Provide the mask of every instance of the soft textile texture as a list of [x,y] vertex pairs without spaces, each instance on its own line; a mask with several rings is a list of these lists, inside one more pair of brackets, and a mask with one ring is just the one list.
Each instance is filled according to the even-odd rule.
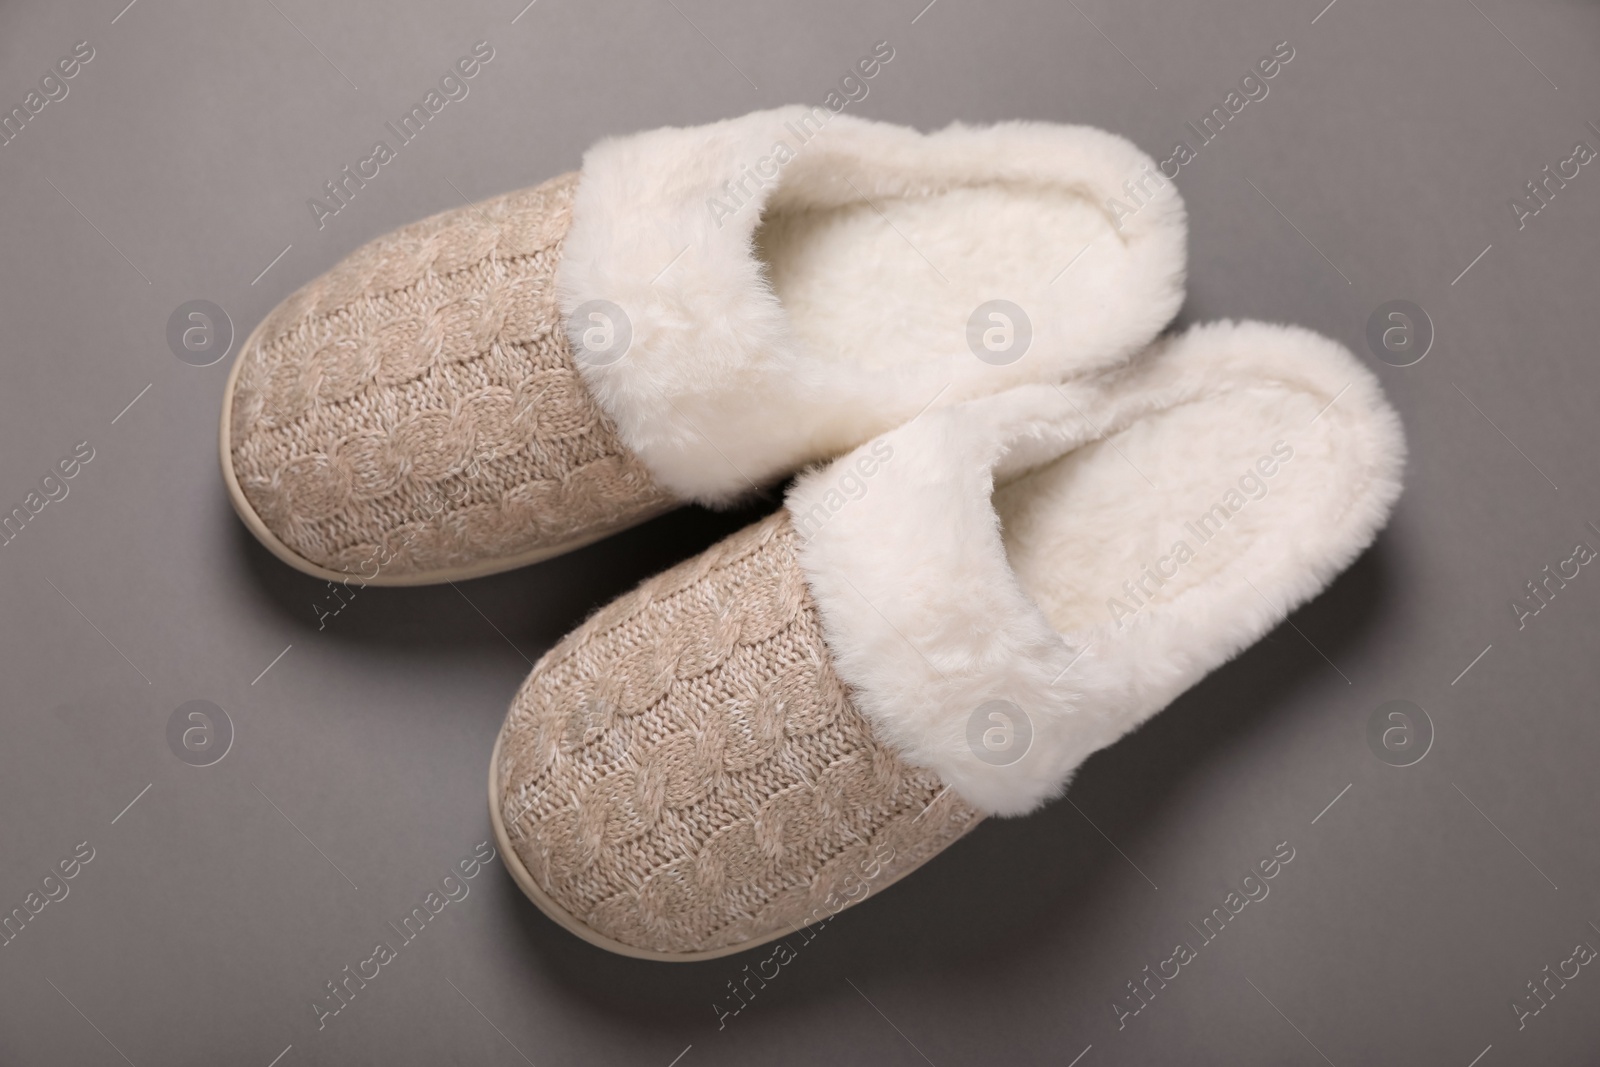
[[243,348],[231,399],[228,454],[240,491],[288,559],[386,584],[500,569],[517,559],[630,524],[662,509],[671,500],[625,447],[577,374],[556,305],[552,279],[566,234],[577,176],[569,174],[535,187],[434,216],[372,242],[279,305]]
[[[581,368],[597,399],[658,483],[685,499],[717,503],[867,440],[933,405],[949,404],[1026,382],[1060,380],[1118,364],[1150,341],[1175,312],[1183,295],[1185,220],[1182,201],[1145,155],[1123,138],[1089,127],[1015,121],[986,127],[955,125],[931,134],[818,109],[786,107],[695,128],[657,130],[599,142],[586,155],[557,282],[566,314],[601,299],[621,308],[632,330],[626,355]],[[1028,315],[1033,339],[1023,357],[1003,366],[979,359],[968,345],[968,318],[995,298],[1011,301]],[[1130,187],[1142,191],[1139,211],[1114,221],[1105,206],[1109,198],[1130,199]],[[579,337],[590,322],[581,315],[567,325]]]
[[[1218,322],[1158,345],[1124,370],[1082,385],[1030,386],[926,415],[797,482],[786,503],[804,540],[800,555],[838,671],[877,735],[913,765],[930,769],[975,807],[999,815],[1024,813],[1062,791],[1081,760],[1142,722],[1316,593],[1373,540],[1398,495],[1405,451],[1401,428],[1371,373],[1337,344],[1302,329]],[[1009,701],[1033,731],[1025,756],[1009,762],[986,761],[974,745],[972,723],[992,701]]]
[[975,825],[980,816],[927,771],[910,768],[874,735],[831,668],[817,613],[796,560],[793,528],[782,510],[610,603],[541,659],[515,698],[500,739],[500,815],[515,852],[543,892],[583,928],[632,948],[670,954],[700,953],[765,941],[826,917],[924,863]]

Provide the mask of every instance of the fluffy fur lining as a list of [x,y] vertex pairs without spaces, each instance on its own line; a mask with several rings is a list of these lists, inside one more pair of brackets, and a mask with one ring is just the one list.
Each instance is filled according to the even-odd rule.
[[[631,346],[615,363],[581,366],[589,388],[660,484],[686,499],[718,504],[867,440],[925,408],[982,396],[1025,382],[1056,381],[1121,363],[1158,333],[1182,302],[1186,224],[1182,201],[1145,154],[1120,137],[1089,127],[1018,121],[980,128],[956,125],[930,133],[794,105],[694,128],[667,128],[599,142],[587,152],[557,276],[560,304],[576,346],[585,327],[572,313],[591,300],[605,300],[623,309],[631,327]],[[826,296],[833,310],[908,356],[881,362],[807,344],[757,249],[758,229],[776,215],[811,219],[861,279],[857,298]],[[997,298],[1013,300],[1032,316],[1034,340],[1025,357],[1005,367],[983,362],[968,348],[964,324],[980,303]],[[1062,216],[1080,220],[1058,232],[1018,214],[1029,197],[1059,197]],[[1024,287],[992,291],[1006,264],[1048,262]],[[1108,199],[1127,201],[1129,182],[1140,182],[1149,199],[1131,216],[1108,215]],[[886,242],[850,257],[847,237],[870,231]],[[908,210],[925,221],[910,251],[900,246]],[[801,289],[814,265],[798,255],[790,270]],[[909,269],[878,261],[885,250],[900,252]],[[937,200],[967,193],[940,215]],[[922,314],[931,299],[943,314]]]
[[[798,480],[786,501],[803,540],[801,557],[838,669],[881,737],[915,764],[933,769],[968,802],[995,814],[1022,814],[1062,791],[1083,759],[1136,727],[1209,672],[1261,637],[1346,567],[1374,539],[1398,497],[1405,450],[1402,429],[1372,374],[1341,346],[1302,329],[1219,322],[1159,344],[1128,367],[1089,382],[1027,387],[933,412]],[[1171,542],[1153,529],[1193,518],[1192,500],[1232,493],[1254,430],[1287,436],[1295,457],[1276,478],[1269,503],[1244,502],[1228,532],[1160,590],[1131,619],[1104,615],[1105,596],[1127,597],[1120,580],[1139,577],[1122,545]],[[991,700],[1011,701],[1031,723],[1032,741],[1022,759],[1003,767],[981,759],[969,740],[975,711]]]

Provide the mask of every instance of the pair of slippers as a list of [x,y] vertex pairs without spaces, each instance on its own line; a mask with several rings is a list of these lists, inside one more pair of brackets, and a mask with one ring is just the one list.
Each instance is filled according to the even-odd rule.
[[911,872],[990,815],[1022,815],[1062,792],[1084,758],[1133,729],[1320,590],[1376,536],[1400,491],[1404,436],[1373,375],[1337,343],[1297,328],[1221,321],[1158,337],[1182,303],[1186,236],[1182,201],[1135,146],[1100,129],[1021,122],[929,133],[798,107],[599,142],[577,173],[421,221],[371,243],[286,300],[246,340],[229,380],[220,433],[225,480],[243,521],[282,560],[326,579],[400,586],[475,577],[546,559],[686,503],[724,504],[800,471],[780,510],[605,606],[541,658],[514,700],[490,761],[490,814],[509,871],[540,908],[571,932],[618,953],[686,961],[734,953],[819,921]]

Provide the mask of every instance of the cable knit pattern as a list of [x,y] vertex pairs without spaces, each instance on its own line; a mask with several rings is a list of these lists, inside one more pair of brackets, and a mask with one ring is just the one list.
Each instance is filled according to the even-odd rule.
[[875,738],[835,672],[799,562],[789,513],[782,510],[610,603],[543,657],[515,699],[500,739],[500,814],[513,846],[536,884],[571,916],[601,935],[640,949],[666,953],[700,952],[769,940],[826,915],[920,866],[982,819],[930,772],[907,765]]
[[661,510],[671,501],[619,438],[577,373],[556,300],[553,278],[567,231],[578,177],[575,172],[527,189],[433,216],[368,244],[278,306],[247,343],[232,399],[230,454],[241,491],[269,530],[296,555],[330,570],[400,577],[471,568],[593,539]]

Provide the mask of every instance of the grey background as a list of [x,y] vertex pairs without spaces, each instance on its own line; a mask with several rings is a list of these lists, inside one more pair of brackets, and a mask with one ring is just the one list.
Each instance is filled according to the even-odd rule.
[[[0,503],[12,507],[80,440],[96,457],[1,555],[0,908],[10,910],[81,840],[97,855],[0,957],[0,1063],[511,1064],[973,1063],[1570,1064],[1590,1061],[1600,1035],[1600,972],[1585,970],[1519,1033],[1510,1000],[1582,939],[1600,945],[1595,639],[1600,573],[1589,567],[1520,632],[1509,599],[1600,523],[1593,332],[1600,167],[1589,166],[1519,233],[1507,200],[1600,124],[1600,7],[1590,1],[1264,0],[741,4],[708,0],[584,3],[501,0],[438,4],[105,1],[0,5],[0,100],[9,109],[76,40],[90,40],[97,56],[0,156]],[[1438,327],[1432,353],[1410,369],[1374,365],[1404,417],[1412,449],[1406,494],[1381,541],[1319,599],[1133,736],[1087,762],[1066,801],[1021,820],[991,821],[914,876],[842,915],[721,1031],[711,1005],[760,953],[694,965],[658,965],[610,956],[557,929],[493,865],[321,1033],[309,1004],[488,833],[484,781],[492,738],[529,661],[605,600],[758,515],[683,511],[553,563],[444,589],[366,591],[319,632],[311,606],[324,590],[257,548],[230,512],[217,471],[216,419],[228,364],[185,366],[165,346],[167,315],[190,298],[216,301],[241,335],[286,294],[374,235],[461,202],[573,169],[595,137],[821,97],[879,39],[897,50],[855,113],[921,126],[1022,117],[1093,123],[1123,133],[1160,158],[1275,42],[1290,41],[1297,57],[1178,179],[1192,215],[1189,321],[1236,315],[1302,323],[1363,352],[1367,316],[1388,299],[1416,300]],[[480,38],[497,53],[470,88],[320,232],[304,204]],[[1282,840],[1297,858],[1197,961],[1119,1032],[1111,1003]],[[238,733],[225,760],[195,769],[167,749],[167,716],[191,698],[224,706]],[[1392,698],[1425,707],[1437,732],[1427,759],[1397,770],[1367,748],[1367,717]]]

